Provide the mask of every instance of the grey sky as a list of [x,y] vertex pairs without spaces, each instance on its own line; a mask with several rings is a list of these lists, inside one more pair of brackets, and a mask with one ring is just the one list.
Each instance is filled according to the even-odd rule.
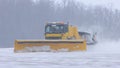
[[120,11],[120,0],[78,0],[76,1],[80,1],[88,5],[99,5],[113,8],[114,9],[119,9]]
[[[119,9],[120,11],[120,0],[75,0],[73,1],[80,2],[81,2],[89,6],[93,6],[98,5],[103,6],[114,9]],[[66,0],[52,0],[50,1],[55,1],[55,3],[63,4],[61,3],[64,1]],[[40,0],[32,0],[36,3]]]

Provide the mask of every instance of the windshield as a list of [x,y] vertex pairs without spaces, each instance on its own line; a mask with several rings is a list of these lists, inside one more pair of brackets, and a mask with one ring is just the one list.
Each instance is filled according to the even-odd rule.
[[47,25],[45,29],[45,32],[48,33],[64,33],[66,29],[64,25]]

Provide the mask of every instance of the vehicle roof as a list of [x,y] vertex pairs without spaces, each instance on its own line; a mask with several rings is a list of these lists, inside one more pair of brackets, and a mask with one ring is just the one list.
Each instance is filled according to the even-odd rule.
[[50,23],[46,23],[46,25],[67,25],[67,23],[59,22],[48,22]]

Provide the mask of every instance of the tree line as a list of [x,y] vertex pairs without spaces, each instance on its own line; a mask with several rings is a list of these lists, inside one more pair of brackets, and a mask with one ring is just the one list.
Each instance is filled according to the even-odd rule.
[[120,30],[119,32],[120,26],[119,28],[120,22],[120,11],[116,9],[117,10],[112,10],[114,9],[98,6],[92,6],[90,7],[83,4],[85,3],[77,3],[73,1],[75,0],[67,0],[63,2],[62,6],[59,4],[54,4],[56,3],[50,0],[41,0],[37,3],[34,3],[30,0],[0,0],[0,38],[1,42],[0,40],[0,47],[9,47],[13,46],[13,43],[15,39],[43,39],[44,37],[44,26],[46,22],[50,22],[59,21],[68,22],[71,24],[76,25],[80,28],[79,29],[82,27],[88,30],[92,28],[97,29],[94,31],[97,31],[99,36],[103,38],[110,39],[119,39],[120,37]]

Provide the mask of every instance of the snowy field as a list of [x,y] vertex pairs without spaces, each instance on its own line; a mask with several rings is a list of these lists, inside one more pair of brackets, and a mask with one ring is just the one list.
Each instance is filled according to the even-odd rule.
[[15,53],[13,52],[13,48],[0,48],[0,68],[9,68],[7,67],[12,68],[120,68],[120,42],[116,42],[118,41],[114,42],[107,42],[100,44],[99,44],[92,46],[88,46],[88,50],[84,52],[44,52],[28,53]]

